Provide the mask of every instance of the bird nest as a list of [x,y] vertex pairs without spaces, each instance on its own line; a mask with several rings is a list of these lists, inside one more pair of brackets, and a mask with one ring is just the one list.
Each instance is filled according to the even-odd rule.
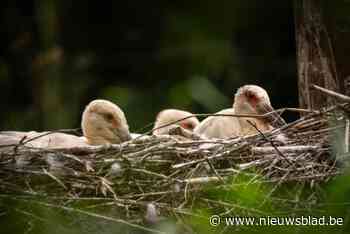
[[[43,205],[83,213],[88,213],[82,209],[76,209],[67,205],[66,201],[87,201],[98,204],[102,203],[121,207],[113,218],[89,212],[90,215],[142,228],[140,224],[149,204],[154,204],[162,216],[175,215],[176,216],[190,213],[194,200],[200,198],[202,193],[208,186],[214,188],[234,183],[234,178],[241,175],[259,176],[262,181],[279,185],[289,182],[322,183],[341,173],[341,163],[349,151],[349,104],[339,104],[330,108],[319,111],[311,111],[299,119],[271,132],[259,133],[255,135],[241,138],[210,140],[185,138],[181,136],[173,135],[139,137],[131,141],[116,145],[76,148],[54,149],[31,148],[20,144],[2,149],[0,156],[0,188],[2,196],[8,196],[18,199],[26,199],[30,197],[47,198],[50,202]],[[279,140],[282,133],[285,137],[284,141]],[[227,205],[217,202],[218,207]],[[335,148],[333,142],[337,142],[339,146]]]

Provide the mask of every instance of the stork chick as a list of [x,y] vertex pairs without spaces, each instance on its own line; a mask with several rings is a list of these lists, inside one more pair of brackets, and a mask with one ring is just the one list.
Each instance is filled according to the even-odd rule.
[[[230,116],[210,116],[205,119],[194,129],[194,133],[202,137],[209,138],[214,138],[221,139],[239,135],[240,130],[240,126],[238,120],[238,118]],[[214,114],[221,115],[234,115],[235,113],[233,108],[228,108],[230,109],[225,109],[220,111]]]
[[106,100],[94,100],[87,105],[83,113],[82,118],[81,126],[87,143],[91,145],[112,144],[116,144],[124,142],[130,140],[131,138],[128,125],[124,113],[118,106],[111,102]]
[[[275,127],[279,127],[285,123],[283,119],[277,114],[275,113],[265,118],[243,117],[234,117],[212,116],[208,117],[199,124],[194,131],[194,133],[206,138],[225,138],[250,135],[258,133],[256,129],[246,121],[249,120],[262,132],[271,130]],[[233,108],[222,110],[216,114],[250,115],[262,115],[273,111],[268,94],[263,88],[255,85],[246,85],[240,88],[239,88],[235,95],[233,106]]]
[[258,133],[254,126],[251,125],[247,120],[251,121],[262,132],[271,130],[277,127],[283,126],[286,122],[278,115],[280,114],[275,113],[270,101],[269,96],[266,90],[256,85],[246,85],[240,88],[239,88],[235,95],[233,107],[235,111],[235,114],[246,115],[263,115],[271,112],[272,113],[264,118],[239,117],[238,119],[240,126],[240,136],[252,135]]
[[[64,148],[93,145],[112,144],[122,143],[131,139],[127,122],[124,113],[118,106],[107,100],[94,100],[87,105],[83,113],[81,124],[84,136],[80,137],[74,135],[62,133],[54,133],[46,135],[45,134],[49,132],[22,132],[10,131],[0,132],[0,145],[5,145],[6,141],[13,143],[15,142],[19,143],[24,136],[27,139],[38,138],[31,141],[26,144],[28,146],[43,148]],[[39,137],[44,134],[46,136]]]
[[[199,120],[195,117],[186,118],[188,117],[193,115],[192,113],[185,111],[174,109],[167,109],[158,113],[155,124],[153,130],[154,128],[153,134],[156,135],[162,135],[169,134],[169,130],[175,126],[177,125],[182,127],[183,128],[192,132],[197,125],[199,124]],[[167,125],[171,123],[176,121],[180,121],[179,122],[166,126]]]

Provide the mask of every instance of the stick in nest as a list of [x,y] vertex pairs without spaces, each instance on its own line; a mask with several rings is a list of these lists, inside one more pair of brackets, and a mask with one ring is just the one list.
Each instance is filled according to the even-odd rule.
[[271,146],[275,149],[279,156],[280,156],[285,159],[288,163],[290,165],[294,167],[295,168],[294,164],[286,157],[284,155],[277,147],[272,140],[268,139],[263,133],[263,132],[260,131],[254,123],[249,120],[247,120],[248,123],[255,128],[264,139],[271,144]]
[[322,87],[318,86],[313,84],[311,87],[327,95],[337,99],[341,101],[350,103],[350,97],[339,93]]

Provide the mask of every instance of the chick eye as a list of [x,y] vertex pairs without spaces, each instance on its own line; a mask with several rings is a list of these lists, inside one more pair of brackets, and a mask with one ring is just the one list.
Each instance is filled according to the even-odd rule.
[[183,123],[182,126],[183,127],[186,129],[192,130],[194,127],[192,123]]
[[248,92],[247,91],[246,96],[248,99],[252,99],[256,97],[252,92]]
[[190,124],[187,124],[188,129],[193,129],[194,128],[193,124],[189,123]]
[[108,121],[112,121],[113,117],[113,115],[108,113],[106,114],[104,114],[104,118]]

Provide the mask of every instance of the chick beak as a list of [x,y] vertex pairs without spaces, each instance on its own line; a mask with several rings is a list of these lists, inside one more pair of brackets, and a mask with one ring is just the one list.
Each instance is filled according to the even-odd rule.
[[132,139],[130,132],[127,130],[128,131],[123,131],[123,134],[120,135],[122,135],[121,138],[122,142],[128,141]]
[[132,139],[130,134],[128,130],[126,129],[113,128],[112,131],[115,136],[116,140],[117,138],[119,142],[117,143],[120,143],[131,140]]
[[261,104],[257,105],[257,113],[263,115],[269,113],[265,118],[264,116],[264,120],[272,126],[272,127],[277,128],[278,128],[286,124],[286,123],[282,117],[274,110],[272,106],[266,103],[259,103]]

